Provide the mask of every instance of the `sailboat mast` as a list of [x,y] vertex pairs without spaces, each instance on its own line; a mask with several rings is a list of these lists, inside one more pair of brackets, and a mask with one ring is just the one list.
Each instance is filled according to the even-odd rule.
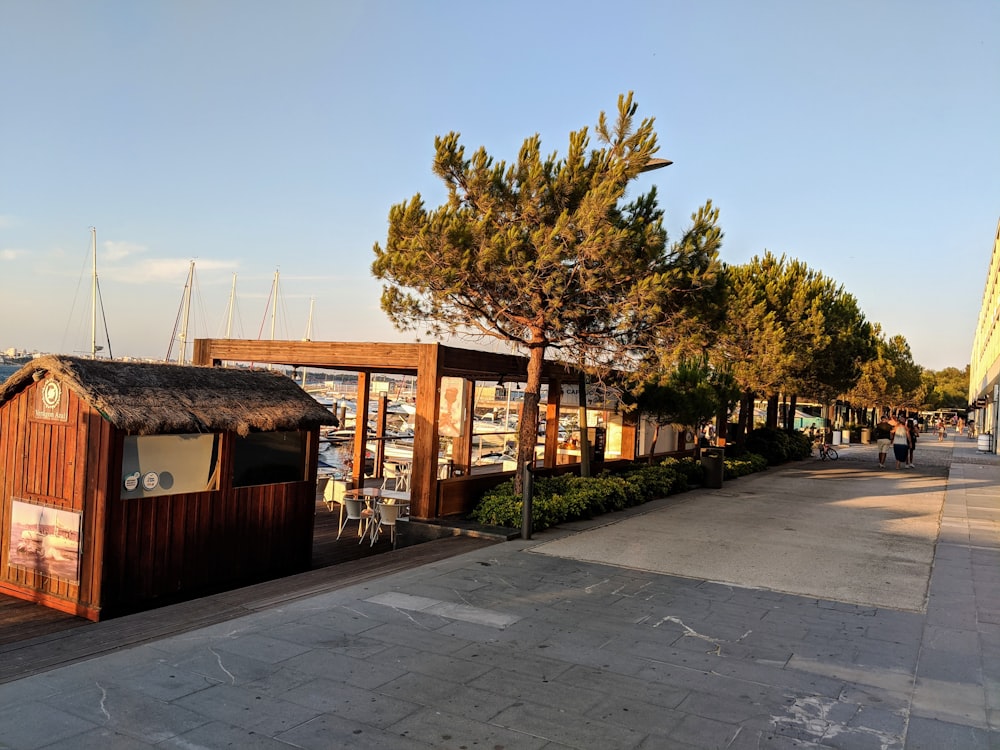
[[274,303],[272,307],[271,320],[271,333],[270,337],[272,341],[275,339],[275,331],[277,311],[279,295],[278,293],[279,285],[279,270],[276,269],[273,285],[274,289]]
[[193,285],[193,280],[195,263],[192,259],[189,266],[189,271],[184,291],[183,302],[182,325],[181,332],[179,337],[180,343],[180,350],[178,363],[183,366],[186,362],[186,352],[190,311],[191,290]]
[[235,272],[233,275],[230,299],[227,320],[226,334],[225,339],[232,339],[232,326],[236,295],[236,283],[237,275]]
[[[303,341],[308,342],[312,340],[313,326],[313,317],[315,301],[314,296],[310,300],[310,304],[309,315],[307,323],[306,332]],[[306,386],[307,378],[307,368],[303,367],[301,379],[301,384],[303,388]]]
[[312,340],[313,328],[313,317],[315,301],[314,296],[310,301],[309,317],[308,318],[306,332],[303,341],[308,342]]
[[97,312],[98,290],[96,227],[91,227],[93,268],[92,277],[92,310],[91,341],[91,358],[96,360],[97,346]]

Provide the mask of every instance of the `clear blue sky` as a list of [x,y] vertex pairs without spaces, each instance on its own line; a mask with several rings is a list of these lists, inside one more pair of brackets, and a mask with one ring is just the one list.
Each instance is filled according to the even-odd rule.
[[369,273],[374,242],[384,243],[389,207],[420,192],[431,206],[442,202],[445,190],[431,172],[434,136],[458,130],[469,153],[482,144],[497,159],[512,161],[525,137],[540,133],[544,152],[565,153],[569,133],[615,110],[618,94],[634,90],[641,116],[654,117],[662,151],[675,165],[640,177],[636,190],[656,183],[674,239],[708,198],[721,209],[724,261],[737,265],[767,250],[801,259],[854,293],[867,317],[910,342],[916,363],[932,369],[967,364],[1000,210],[1000,7],[996,0],[665,1],[480,3],[412,0],[23,2],[0,0],[0,314],[0,346],[72,353],[90,348],[90,226],[97,227],[99,277],[114,355],[165,356],[191,258],[197,262],[193,337],[222,335],[233,272],[238,273],[236,336],[270,337],[266,303],[276,269],[281,273],[277,336],[302,338],[314,298],[314,340],[412,340],[394,331],[379,308],[380,287]]

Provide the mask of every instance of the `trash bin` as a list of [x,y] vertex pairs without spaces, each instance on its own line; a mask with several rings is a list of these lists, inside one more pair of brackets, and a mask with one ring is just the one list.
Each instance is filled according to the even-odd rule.
[[704,482],[703,486],[707,488],[718,489],[722,487],[724,472],[724,450],[717,448],[709,448],[702,451],[701,456],[701,462],[704,472]]
[[862,428],[860,435],[860,442],[866,445],[871,443],[871,428]]

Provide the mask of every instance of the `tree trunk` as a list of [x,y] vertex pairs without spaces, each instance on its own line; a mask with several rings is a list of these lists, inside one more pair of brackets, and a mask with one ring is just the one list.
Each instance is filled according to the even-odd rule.
[[727,440],[732,439],[728,435],[728,420],[729,416],[727,407],[722,406],[716,416],[716,433],[717,445],[725,446]]
[[793,394],[790,398],[788,410],[788,420],[785,426],[787,430],[795,430],[795,415],[797,407],[797,394]]
[[779,394],[770,394],[767,399],[766,420],[766,426],[773,429],[777,429],[778,425],[778,416]]
[[527,379],[519,425],[519,436],[517,458],[517,470],[515,474],[515,493],[520,494],[522,490],[522,474],[526,466],[535,469],[535,449],[537,441],[538,419],[538,409],[540,401],[541,377],[544,361],[545,345],[530,345],[527,372]]
[[742,449],[745,444],[746,437],[753,424],[753,417],[754,393],[751,391],[745,391],[741,398],[740,407],[740,414],[737,426],[737,433],[734,437],[738,447]]

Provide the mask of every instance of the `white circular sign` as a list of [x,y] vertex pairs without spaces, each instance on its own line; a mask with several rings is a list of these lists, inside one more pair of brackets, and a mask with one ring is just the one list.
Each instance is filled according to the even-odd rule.
[[158,475],[154,472],[148,472],[142,477],[143,487],[146,490],[152,490],[156,488],[158,484]]
[[134,473],[127,475],[124,480],[124,486],[127,491],[134,491],[138,486],[140,475],[139,471]]
[[53,409],[58,406],[61,399],[61,388],[59,383],[54,380],[47,380],[42,388],[42,399],[43,403],[48,409]]

